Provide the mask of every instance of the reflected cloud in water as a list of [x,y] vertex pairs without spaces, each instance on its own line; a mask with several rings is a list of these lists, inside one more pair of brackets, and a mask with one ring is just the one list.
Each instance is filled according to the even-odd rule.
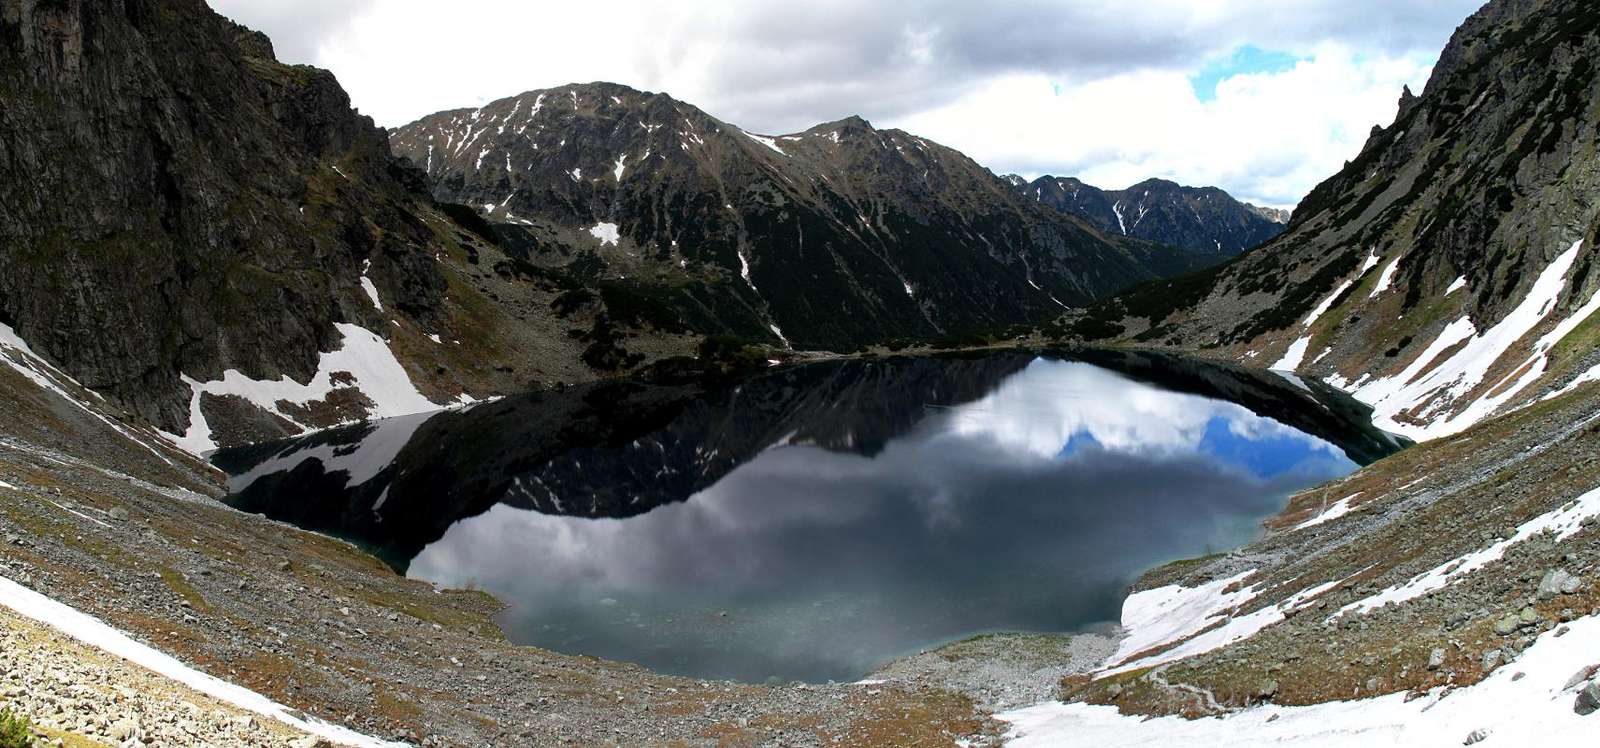
[[1069,631],[1116,619],[1127,582],[1152,565],[1240,545],[1296,490],[1352,471],[1356,465],[1329,443],[1229,402],[1161,389],[1087,363],[1040,359],[1000,381],[988,394],[960,406],[927,408],[923,417],[872,455],[791,443],[765,449],[689,499],[623,519],[589,519],[528,511],[501,504],[457,523],[411,562],[409,575],[451,586],[477,585],[512,604],[501,620],[515,640],[565,651],[587,653],[695,676],[821,680],[855,678],[887,659],[960,636],[991,630]]

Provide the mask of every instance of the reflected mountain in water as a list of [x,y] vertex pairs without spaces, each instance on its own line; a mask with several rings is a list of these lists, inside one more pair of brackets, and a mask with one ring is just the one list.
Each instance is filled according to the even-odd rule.
[[[934,412],[980,399],[1040,357],[1040,353],[1015,351],[982,355],[843,360],[772,369],[736,382],[663,384],[611,381],[516,396],[470,407],[337,428],[293,439],[219,451],[211,460],[230,475],[231,506],[356,542],[403,574],[421,549],[440,539],[452,524],[501,504],[551,515],[624,518],[691,497],[762,452],[781,445],[812,445],[826,450],[871,456]],[[1403,445],[1369,425],[1366,407],[1324,384],[1155,353],[1089,350],[1049,354],[1052,359],[1082,361],[1170,391],[1230,401],[1339,447],[1354,462],[1365,465]]]
[[1115,619],[1129,581],[1155,564],[1241,545],[1295,491],[1344,474],[1402,445],[1368,425],[1366,409],[1319,383],[1148,353],[1080,351],[838,361],[774,369],[720,384],[604,383],[507,399],[462,410],[394,419],[214,456],[233,476],[233,505],[355,541],[414,577],[453,587],[477,586],[509,604],[498,619],[513,641],[626,661],[686,676],[747,679],[855,679],[886,658],[988,630],[1069,631]]

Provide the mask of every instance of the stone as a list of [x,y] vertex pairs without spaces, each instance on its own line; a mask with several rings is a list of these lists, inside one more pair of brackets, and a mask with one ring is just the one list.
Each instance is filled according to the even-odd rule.
[[1495,622],[1494,627],[1495,633],[1504,636],[1509,636],[1516,632],[1519,626],[1520,622],[1517,616],[1513,615],[1508,615]]
[[1486,672],[1493,670],[1501,661],[1503,654],[1502,650],[1498,649],[1493,649],[1484,653],[1483,660],[1483,670]]
[[1560,590],[1562,594],[1570,595],[1578,593],[1582,587],[1582,578],[1575,576],[1569,576],[1562,584]]
[[1434,648],[1430,654],[1427,667],[1429,671],[1437,670],[1443,666],[1445,660],[1446,652],[1444,648]]
[[1519,625],[1524,628],[1533,626],[1537,624],[1541,617],[1537,610],[1531,607],[1524,607],[1517,617]]
[[139,734],[139,727],[137,723],[130,719],[123,719],[114,723],[108,728],[107,735],[120,744],[135,737]]
[[1555,569],[1547,572],[1541,580],[1538,586],[1536,595],[1539,600],[1550,600],[1562,593],[1562,588],[1572,580],[1571,574],[1562,569]]
[[1586,716],[1600,709],[1600,683],[1590,682],[1579,692],[1574,705],[1574,710],[1577,714]]
[[129,514],[126,508],[118,506],[111,509],[108,514],[111,519],[120,522],[126,522],[129,518]]
[[1462,745],[1473,745],[1483,741],[1490,735],[1486,730],[1478,729],[1471,732],[1464,741]]
[[1258,697],[1262,699],[1270,699],[1278,693],[1280,687],[1278,681],[1269,679],[1261,684],[1257,691]]
[[1593,677],[1598,670],[1600,670],[1600,665],[1589,665],[1579,669],[1563,686],[1561,690],[1565,691],[1573,689]]

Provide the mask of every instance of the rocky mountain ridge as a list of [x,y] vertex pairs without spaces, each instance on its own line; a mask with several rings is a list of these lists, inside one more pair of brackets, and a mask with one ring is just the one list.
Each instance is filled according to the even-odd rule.
[[772,346],[847,351],[878,342],[1000,329],[1084,304],[1142,279],[1209,265],[1221,259],[1214,248],[1184,252],[1104,234],[1075,219],[1018,199],[1001,180],[960,153],[903,131],[878,129],[856,116],[798,133],[774,136],[751,134],[670,97],[601,82],[528,92],[477,108],[441,112],[395,130],[391,144],[427,174],[439,199],[472,205],[535,265],[586,268],[597,277],[635,280],[634,290],[649,300],[655,324],[670,329],[713,316],[739,335],[759,334]]
[[486,108],[476,131],[467,112],[442,114],[464,139],[504,138],[501,153],[455,143],[442,129],[433,160],[401,130],[393,137],[356,112],[330,72],[277,62],[269,39],[214,14],[201,0],[2,0],[0,9],[0,322],[22,368],[50,367],[113,403],[130,423],[148,424],[194,453],[366,418],[401,415],[499,394],[605,377],[661,359],[694,356],[708,337],[723,346],[849,350],[1030,326],[1137,281],[1176,274],[1219,259],[1114,237],[1023,202],[967,158],[922,139],[848,119],[780,140],[749,135],[672,99],[599,83],[506,100]]
[[1232,257],[1280,234],[1289,220],[1289,212],[1242,203],[1217,187],[1194,188],[1161,179],[1149,179],[1122,190],[1103,190],[1071,177],[1042,176],[1030,182],[1011,174],[1006,179],[1020,194],[1056,209],[1082,217],[1103,232],[1148,240],[1190,251],[1212,251]]
[[1302,201],[1286,234],[1228,264],[1181,280],[1152,284],[1066,322],[1071,335],[1205,350],[1212,355],[1324,377],[1373,405],[1386,428],[1421,438],[1452,433],[1562,388],[1600,376],[1594,313],[1600,302],[1600,279],[1590,270],[1600,248],[1600,210],[1593,198],[1600,186],[1600,80],[1591,61],[1600,50],[1600,20],[1586,3],[1567,0],[1524,0],[1489,3],[1456,31],[1421,96],[1403,92],[1394,124],[1376,128],[1359,156]]

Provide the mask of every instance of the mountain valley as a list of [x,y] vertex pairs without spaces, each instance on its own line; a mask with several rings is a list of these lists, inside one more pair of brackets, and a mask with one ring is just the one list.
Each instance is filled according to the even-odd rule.
[[[1579,744],[1599,721],[1600,521],[1600,202],[1600,17],[1586,0],[1491,0],[1456,29],[1420,95],[1404,90],[1393,120],[1288,214],[1156,178],[1112,192],[1070,178],[999,176],[955,149],[853,116],[782,136],[750,133],[673,97],[600,81],[538,89],[385,129],[359,113],[330,71],[279,62],[271,41],[192,0],[0,0],[0,606],[0,639],[25,643],[0,679],[0,706],[25,705],[40,728],[81,745],[155,744],[181,734],[246,745],[911,745],[1370,744]],[[1079,390],[1016,394],[1017,376],[1046,358],[1081,362],[1120,378],[1256,416],[1351,461],[1337,477],[1288,491],[1247,543],[1149,561],[1107,625],[1065,632],[983,634],[885,661],[857,683],[743,682],[683,676],[510,640],[515,605],[475,579],[440,585],[406,574],[431,545],[500,505],[545,522],[615,527],[646,514],[681,511],[761,458],[803,448],[849,476],[939,424],[1023,446],[1007,468],[1120,455],[1118,437],[1193,439],[1252,466],[1277,456],[1241,452],[1249,427],[1178,419],[1145,394],[1101,402]],[[1048,419],[1060,402],[1133,411],[1161,429],[1084,435],[1005,414],[994,402],[1009,391],[1027,418]],[[20,694],[50,668],[100,680],[76,702]],[[934,542],[957,515],[930,510]]]

